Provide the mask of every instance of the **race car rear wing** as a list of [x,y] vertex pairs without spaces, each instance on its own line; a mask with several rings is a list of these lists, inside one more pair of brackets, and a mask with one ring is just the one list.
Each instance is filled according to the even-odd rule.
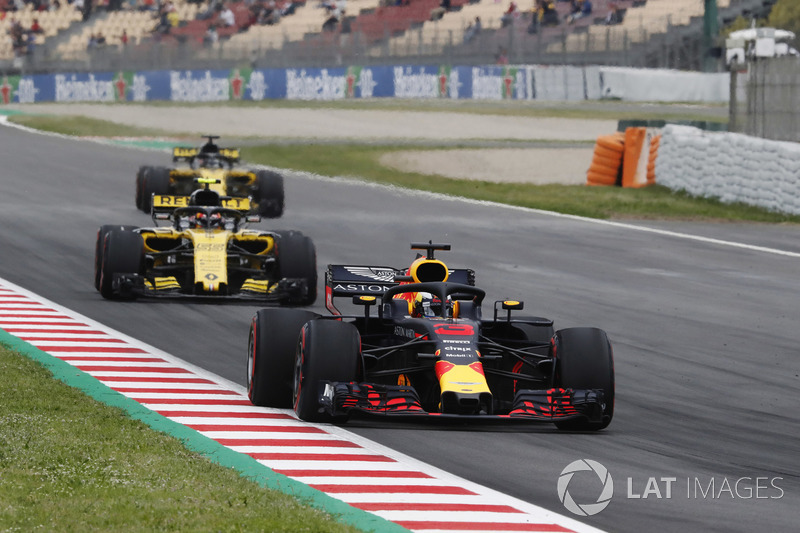
[[[365,295],[381,297],[384,292],[400,283],[408,270],[384,266],[345,265],[328,265],[325,279],[326,305],[327,309],[335,315],[341,315],[340,311],[336,308],[333,302],[334,298],[344,296],[349,297]],[[449,269],[448,282],[461,283],[474,286],[474,271],[470,269]]]
[[[169,220],[175,210],[179,208],[190,207],[190,196],[155,195],[155,193],[152,198],[151,207],[151,215],[154,221],[163,220]],[[219,197],[219,207],[225,208],[237,211],[248,217],[248,222],[258,222],[255,219],[251,220],[249,216],[252,207],[249,198],[237,197]]]

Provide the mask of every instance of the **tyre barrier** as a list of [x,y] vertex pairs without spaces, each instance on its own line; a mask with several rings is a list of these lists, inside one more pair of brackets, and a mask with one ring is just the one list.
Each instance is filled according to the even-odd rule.
[[660,139],[659,130],[654,128],[636,127],[629,127],[624,131],[598,137],[595,147],[592,162],[587,172],[587,185],[598,185],[631,187],[635,188],[647,186],[655,183],[655,160],[657,156]]
[[595,146],[592,162],[587,172],[587,185],[620,185],[621,183],[625,135],[618,132],[613,134],[598,137]]

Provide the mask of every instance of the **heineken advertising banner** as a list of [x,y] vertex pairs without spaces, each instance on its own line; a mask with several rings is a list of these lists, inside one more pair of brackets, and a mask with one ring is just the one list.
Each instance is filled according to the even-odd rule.
[[334,68],[284,69],[179,70],[134,72],[130,71],[54,74],[24,76],[4,76],[0,85],[0,95],[3,103],[64,102],[168,101],[181,102],[210,102],[236,100],[290,99],[299,100],[330,100],[391,97],[404,98],[493,99],[528,99],[535,98],[531,67],[499,66],[460,67],[440,66],[394,66],[360,67],[351,66]]

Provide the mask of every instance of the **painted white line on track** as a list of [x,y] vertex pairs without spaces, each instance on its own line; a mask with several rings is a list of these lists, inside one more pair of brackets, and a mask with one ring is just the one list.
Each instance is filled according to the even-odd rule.
[[[294,175],[312,180],[334,182],[361,188],[368,187],[390,191],[396,194],[429,198],[454,202],[462,202],[474,205],[487,206],[499,209],[507,209],[594,224],[682,239],[788,257],[800,258],[800,252],[795,252],[731,241],[625,223],[579,216],[532,208],[430,192],[410,189],[339,176],[334,177],[290,169],[283,169],[266,165],[254,165],[255,168],[292,172]],[[126,145],[103,139],[74,137],[56,133],[37,130],[9,122],[6,115],[0,115],[0,124],[19,129],[31,133],[114,146],[118,147],[154,151],[163,151]]]
[[[73,338],[46,343],[40,348],[88,373],[122,394],[134,398],[141,404],[207,436],[235,451],[246,454],[262,464],[365,511],[381,516],[414,531],[473,531],[484,528],[493,531],[561,531],[594,532],[598,530],[577,521],[460,478],[334,426],[308,424],[297,419],[292,411],[257,407],[250,404],[243,388],[204,370],[0,279],[4,293],[14,292],[40,302],[75,322],[124,341],[121,351],[98,347],[90,338],[81,346]],[[51,316],[44,327],[62,327],[58,316]],[[137,359],[125,351],[150,356]],[[14,305],[0,303],[0,311]]]

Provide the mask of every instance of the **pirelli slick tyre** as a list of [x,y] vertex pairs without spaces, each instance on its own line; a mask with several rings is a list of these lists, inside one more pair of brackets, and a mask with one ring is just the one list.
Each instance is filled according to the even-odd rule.
[[122,299],[135,299],[135,294],[124,294],[114,290],[113,285],[114,275],[123,273],[140,274],[144,273],[144,245],[142,237],[137,233],[114,228],[105,234],[103,242],[103,248],[100,271],[99,290],[102,296],[107,299],[117,298]]
[[166,195],[170,193],[170,169],[163,167],[149,167],[148,171],[143,176],[143,190],[141,206],[141,210],[149,214],[151,210],[152,195]]
[[146,166],[141,166],[137,172],[136,176],[135,199],[135,204],[138,209],[142,210],[143,208],[142,201],[143,203],[144,189],[144,178],[145,174],[149,172],[152,167]]
[[305,323],[321,316],[308,311],[295,309],[261,309],[254,315],[251,324],[247,356],[247,386],[249,399],[254,405],[278,408],[291,408],[293,404],[293,380],[295,357],[300,333]]
[[579,431],[594,431],[603,429],[609,425],[613,417],[615,389],[615,383],[612,348],[605,332],[601,329],[585,327],[587,328],[569,328],[557,331],[554,338],[555,364],[554,387],[581,389],[601,389],[604,393],[605,403],[602,422],[591,422],[582,418],[558,422],[554,424],[561,430]]
[[276,247],[279,278],[305,279],[307,290],[305,294],[288,298],[284,303],[291,305],[308,306],[315,302],[317,295],[317,278],[316,251],[313,241],[308,237],[297,231],[278,232],[279,238]]
[[258,190],[258,214],[267,218],[278,218],[282,216],[284,208],[284,183],[283,176],[273,171],[259,170],[256,174]]
[[319,398],[323,390],[323,382],[350,382],[356,380],[359,363],[360,334],[353,324],[331,320],[312,320],[304,325],[301,332],[294,367],[294,387],[293,402],[295,411],[300,419],[311,422],[330,422],[334,420],[329,413],[322,412]]
[[100,291],[100,283],[102,263],[103,259],[104,243],[105,237],[111,230],[116,229],[120,231],[132,231],[138,227],[129,225],[102,225],[97,232],[94,262],[94,285],[96,290]]

